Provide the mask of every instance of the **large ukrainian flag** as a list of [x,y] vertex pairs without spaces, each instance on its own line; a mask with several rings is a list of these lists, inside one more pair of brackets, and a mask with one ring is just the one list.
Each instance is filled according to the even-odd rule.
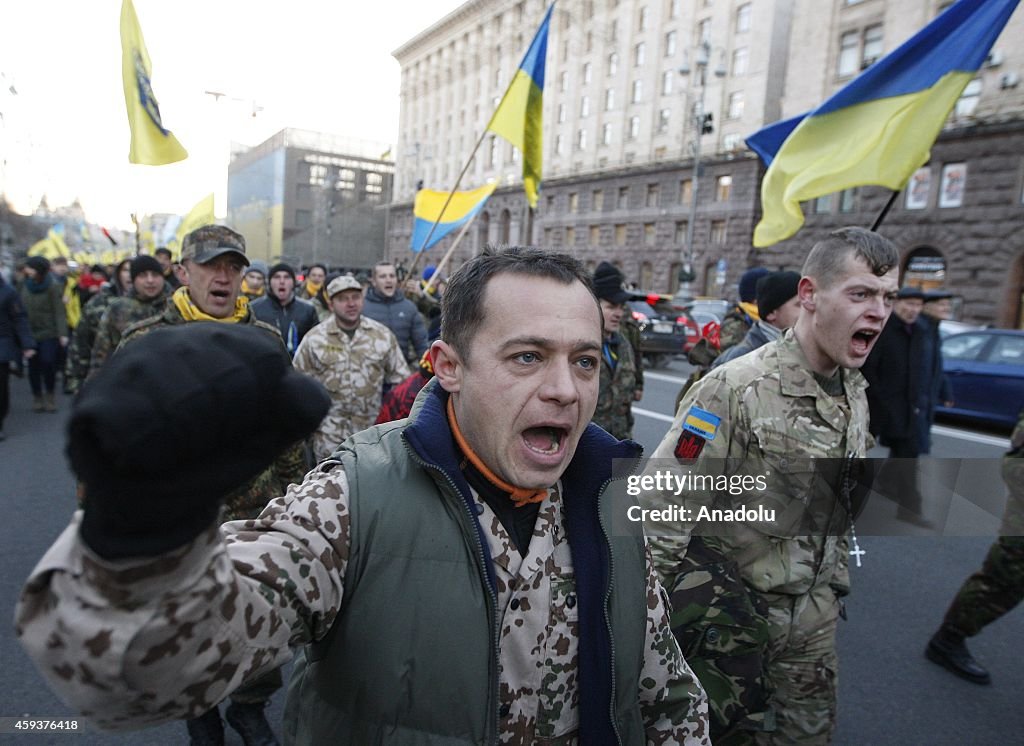
[[552,2],[514,77],[492,117],[486,129],[499,135],[521,151],[523,162],[523,176],[524,190],[530,206],[536,207],[542,171],[542,114],[545,65],[548,33],[553,6]]
[[775,123],[752,135],[746,142],[768,165],[761,191],[763,216],[754,233],[754,247],[766,247],[794,235],[804,223],[800,202],[856,186],[872,184],[900,191],[916,169],[928,161],[931,147],[959,96],[978,70],[1020,0],[959,0],[899,48],[871,67],[809,114]]
[[122,70],[123,86],[131,134],[129,161],[136,164],[159,165],[176,162],[187,158],[188,154],[172,133],[163,126],[159,106],[150,82],[151,64],[132,0],[123,0],[120,19],[120,31],[122,46]]
[[[414,224],[411,242],[411,251],[418,252],[429,249],[449,233],[473,219],[496,189],[497,183],[491,183],[477,189],[468,191],[458,191],[451,194],[451,200],[445,208],[445,204],[450,192],[422,189],[417,192],[414,204]],[[444,219],[439,222],[431,236],[430,230],[442,215]],[[424,244],[430,235],[429,244]]]

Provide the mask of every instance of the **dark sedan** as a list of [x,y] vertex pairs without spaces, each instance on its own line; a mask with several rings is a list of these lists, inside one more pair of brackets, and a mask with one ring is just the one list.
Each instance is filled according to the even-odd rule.
[[628,310],[639,327],[641,335],[641,351],[656,367],[663,361],[665,355],[680,355],[686,352],[699,337],[699,333],[693,321],[684,313],[675,310],[670,313],[661,312],[644,300],[632,300],[627,302]]
[[999,426],[1013,427],[1024,404],[1024,330],[984,329],[949,335],[943,340],[942,345],[945,372],[952,386],[953,405],[947,408],[940,403],[936,410],[940,414],[964,418]]

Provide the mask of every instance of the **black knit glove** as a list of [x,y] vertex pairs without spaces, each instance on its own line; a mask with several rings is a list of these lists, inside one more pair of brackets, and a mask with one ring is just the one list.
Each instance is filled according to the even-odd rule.
[[329,397],[320,383],[294,370],[280,341],[265,331],[248,325],[196,322],[151,332],[114,355],[76,399],[69,425],[67,450],[74,472],[84,484],[85,497],[81,536],[89,547],[107,559],[157,555],[189,542],[216,520],[222,499],[262,471],[283,449],[313,432],[329,409]]

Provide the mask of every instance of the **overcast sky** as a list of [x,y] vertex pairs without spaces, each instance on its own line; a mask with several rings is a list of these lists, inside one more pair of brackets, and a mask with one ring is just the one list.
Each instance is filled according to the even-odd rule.
[[[64,205],[79,197],[91,221],[110,226],[130,228],[130,213],[185,213],[202,197],[214,190],[218,216],[226,213],[226,172],[230,140],[254,145],[286,126],[311,129],[385,143],[396,142],[399,110],[399,67],[390,52],[462,4],[463,0],[133,0],[152,63],[152,82],[164,122],[191,154],[185,162],[157,167],[128,164],[129,132],[122,89],[119,26],[121,0],[0,0],[0,178],[0,186],[17,210],[31,211],[45,192],[51,206]],[[203,91],[226,93],[218,102]]]

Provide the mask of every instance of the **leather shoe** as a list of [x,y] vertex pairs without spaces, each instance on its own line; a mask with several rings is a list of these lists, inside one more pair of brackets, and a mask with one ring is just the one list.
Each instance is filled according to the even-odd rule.
[[186,724],[191,746],[223,746],[225,742],[223,724],[217,707],[216,706],[199,717],[187,720]]
[[931,661],[946,668],[956,675],[975,684],[986,685],[991,684],[991,677],[988,671],[979,664],[970,653],[962,636],[952,634],[939,630],[929,642],[925,652],[927,658]]
[[232,701],[225,710],[225,717],[231,727],[239,733],[246,746],[278,746],[278,742],[264,714],[265,703],[237,703]]

